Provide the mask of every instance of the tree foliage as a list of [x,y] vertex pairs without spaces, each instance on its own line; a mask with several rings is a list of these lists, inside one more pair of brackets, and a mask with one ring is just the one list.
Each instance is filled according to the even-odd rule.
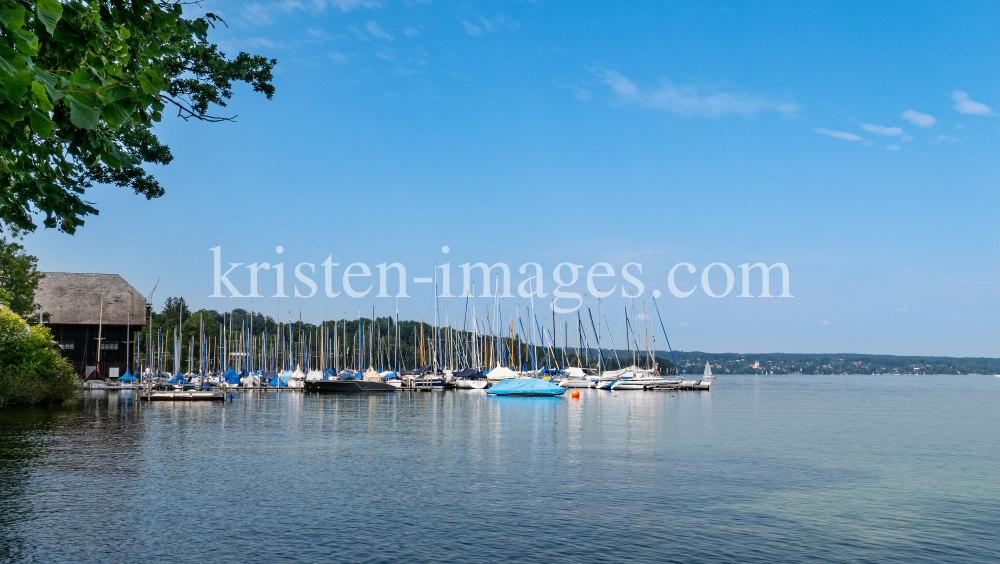
[[191,20],[182,17],[182,2],[169,0],[0,0],[0,223],[33,232],[37,213],[44,215],[43,225],[71,233],[84,223],[84,217],[99,211],[82,196],[95,182],[127,187],[149,199],[161,196],[165,191],[156,179],[142,168],[143,163],[166,164],[173,159],[168,147],[160,143],[152,130],[169,104],[181,118],[223,122],[232,118],[208,114],[213,105],[224,107],[232,95],[232,81],[245,82],[270,99],[273,95],[272,70],[277,61],[242,53],[232,60],[207,41],[208,29],[223,21],[212,13]]
[[27,253],[22,246],[12,241],[8,242],[5,238],[0,237],[0,290],[4,290],[4,294],[0,294],[1,302],[19,315],[27,316],[38,310],[35,301],[35,292],[40,281],[45,276],[36,270],[37,258]]
[[68,399],[74,395],[76,376],[70,362],[59,354],[53,345],[50,330],[44,326],[28,326],[24,319],[6,307],[0,307],[0,408],[6,404],[31,404],[47,401]]

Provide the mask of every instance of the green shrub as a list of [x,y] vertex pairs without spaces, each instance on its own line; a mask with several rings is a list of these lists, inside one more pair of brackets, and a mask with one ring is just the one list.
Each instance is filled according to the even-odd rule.
[[60,355],[52,343],[52,336],[48,328],[43,326],[30,326],[8,307],[0,307],[0,407],[9,404],[35,404],[43,402],[64,400],[73,397],[77,378],[70,362]]

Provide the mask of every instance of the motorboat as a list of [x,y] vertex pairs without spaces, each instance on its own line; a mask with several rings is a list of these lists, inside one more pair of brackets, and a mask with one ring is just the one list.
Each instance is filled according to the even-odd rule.
[[563,370],[565,377],[558,381],[558,385],[565,388],[589,388],[595,379],[586,373],[587,369],[576,367],[570,367]]
[[397,388],[390,384],[382,381],[358,379],[348,374],[343,374],[335,380],[304,380],[305,391],[344,393],[387,392],[394,392]]

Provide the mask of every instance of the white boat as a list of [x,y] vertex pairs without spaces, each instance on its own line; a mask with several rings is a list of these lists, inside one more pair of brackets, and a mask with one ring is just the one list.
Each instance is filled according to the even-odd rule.
[[707,361],[706,363],[703,375],[703,380],[711,380],[715,378],[711,370],[711,366]]
[[577,367],[570,367],[563,370],[566,375],[567,376],[558,382],[558,385],[565,388],[589,388],[595,379],[587,374],[585,369]]
[[488,380],[492,382],[497,382],[506,379],[520,378],[519,374],[506,367],[499,366],[489,371],[486,375]]
[[610,385],[608,389],[615,390],[644,390],[650,387],[662,386],[675,384],[679,381],[661,377],[652,370],[646,369],[642,369],[632,366],[630,371],[622,375],[614,382]]
[[307,381],[319,381],[324,379],[324,375],[320,370],[312,369],[306,374],[305,379]]
[[460,378],[455,380],[456,387],[460,389],[486,389],[489,383],[487,379],[482,379]]
[[300,367],[296,367],[296,369],[289,380],[287,384],[288,388],[305,388],[305,375]]

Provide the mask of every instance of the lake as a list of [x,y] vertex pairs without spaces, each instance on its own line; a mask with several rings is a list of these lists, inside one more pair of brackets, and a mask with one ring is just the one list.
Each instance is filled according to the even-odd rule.
[[485,562],[997,562],[1000,556],[1000,379],[989,376],[721,376],[709,392],[581,391],[581,398],[503,398],[472,391],[340,396],[296,392],[239,394],[222,403],[137,403],[131,391],[84,392],[72,407],[0,409],[0,562]]

